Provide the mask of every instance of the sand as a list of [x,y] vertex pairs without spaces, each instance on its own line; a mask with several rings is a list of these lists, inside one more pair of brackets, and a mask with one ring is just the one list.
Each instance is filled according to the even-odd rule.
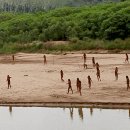
[[[15,64],[12,60],[12,57],[9,55],[1,55],[0,58],[0,104],[17,103],[36,103],[34,104],[41,103],[111,103],[130,104],[130,88],[127,92],[126,85],[126,75],[130,76],[130,64],[124,63],[125,58],[125,54],[87,54],[87,61],[88,69],[83,69],[83,59],[81,53],[68,54],[64,55],[62,54],[58,55],[46,54],[48,64],[46,65],[43,64],[43,54],[31,54],[19,53],[15,55]],[[91,60],[94,56],[96,61],[100,64],[101,76],[102,82],[98,81],[96,75],[96,69],[92,66],[92,62]],[[79,77],[82,83],[82,96],[77,92],[76,83],[76,78]],[[67,95],[67,87],[68,89],[67,81],[69,77],[72,82],[72,87],[74,92],[72,95],[71,92]],[[11,80],[12,88],[7,90],[7,83],[6,78],[8,74],[12,77]],[[114,71],[115,67],[119,67],[119,80],[115,82],[115,78]],[[93,81],[91,90],[88,87],[87,76],[90,75]],[[64,72],[64,83],[60,79],[60,72],[61,68]]]

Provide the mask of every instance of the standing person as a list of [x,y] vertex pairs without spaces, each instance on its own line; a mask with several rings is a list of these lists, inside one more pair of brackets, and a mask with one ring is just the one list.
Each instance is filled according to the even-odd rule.
[[79,79],[78,77],[76,82],[77,90],[78,92],[79,90]]
[[71,80],[69,78],[68,81],[68,90],[67,94],[68,94],[70,89],[71,90],[73,95],[73,92],[71,84]]
[[127,91],[130,87],[129,85],[129,81],[130,81],[128,76],[126,76],[126,80],[127,86]]
[[116,67],[115,70],[115,77],[117,81],[118,79],[118,67]]
[[86,62],[86,55],[87,54],[83,53],[84,65]]
[[12,60],[14,61],[14,53],[12,56]]
[[125,62],[129,63],[129,58],[127,53],[126,52],[126,57]]
[[88,76],[88,83],[90,90],[91,88],[91,86],[92,80],[90,76]]
[[46,55],[43,56],[44,60],[44,65],[48,63],[47,62]]
[[63,81],[64,81],[63,78],[63,74],[64,76],[63,70],[60,71],[61,79]]
[[82,88],[81,85],[81,81],[79,79],[79,90],[80,96],[82,96],[81,89]]
[[11,82],[10,81],[11,77],[8,75],[7,76],[8,88],[8,89],[11,88]]
[[100,74],[100,69],[98,67],[97,72],[98,73],[96,73],[98,81],[101,81]]
[[95,66],[95,59],[96,58],[92,57],[92,62],[94,68]]

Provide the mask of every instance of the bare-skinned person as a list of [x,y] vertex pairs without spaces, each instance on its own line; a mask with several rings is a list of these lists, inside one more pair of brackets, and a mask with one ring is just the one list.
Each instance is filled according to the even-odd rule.
[[68,86],[68,90],[67,94],[69,94],[69,90],[71,90],[73,95],[73,92],[71,84],[71,80],[69,78],[68,80],[68,84],[67,82]]
[[64,76],[63,70],[60,71],[61,79],[63,81],[64,81],[63,78],[63,74]]
[[43,56],[44,60],[44,65],[48,63],[47,62],[46,55]]
[[115,79],[118,80],[118,67],[116,67],[115,70]]
[[98,61],[95,65],[97,70],[99,69],[99,66],[100,68]]
[[126,80],[127,86],[127,91],[130,87],[130,84],[129,86],[130,81],[128,76],[126,76]]
[[8,89],[11,88],[11,81],[10,80],[11,78],[8,74],[7,77]]
[[95,66],[95,59],[96,58],[92,57],[92,62],[94,68]]
[[126,56],[125,62],[128,63],[129,63],[129,58],[127,53],[125,54]]
[[87,59],[86,54],[86,53],[83,53],[84,65],[86,62],[86,57]]
[[90,90],[91,88],[91,86],[92,80],[90,76],[88,76],[88,83]]
[[12,58],[13,62],[15,60],[14,55],[13,53]]
[[97,72],[98,73],[96,73],[98,81],[101,81],[100,74],[100,69],[98,67]]
[[78,77],[76,82],[77,90],[78,92],[79,90],[79,79]]
[[81,97],[82,95],[81,90],[82,86],[81,88],[81,82],[80,79],[78,84],[79,86],[79,91]]

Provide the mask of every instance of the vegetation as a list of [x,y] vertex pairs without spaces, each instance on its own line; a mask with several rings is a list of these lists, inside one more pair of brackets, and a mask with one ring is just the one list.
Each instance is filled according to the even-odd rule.
[[[122,2],[116,3],[107,3],[90,6],[78,7],[66,7],[45,12],[27,13],[18,13],[4,12],[0,13],[0,53],[6,52],[27,51],[31,52],[41,50],[62,50],[60,49],[67,50],[73,50],[96,49],[130,49],[130,44],[129,40],[130,32],[130,0]],[[70,41],[70,44],[65,45],[47,46],[43,43],[47,41]],[[33,41],[39,41],[41,44],[37,44]]]
[[[12,43],[0,44],[0,53],[9,53],[24,52],[28,52],[35,53],[33,52],[46,53],[59,53],[67,51],[72,51],[89,50],[109,50],[115,53],[119,52],[123,50],[130,50],[130,38],[124,39],[126,40],[117,39],[113,41],[99,40],[100,39],[92,40],[93,39],[80,40],[73,38],[75,39],[71,39],[69,42],[65,42],[66,44],[54,44],[46,43],[38,41],[27,44],[16,43]],[[53,42],[55,43],[55,41]]]
[[119,2],[121,0],[0,0],[0,9],[1,11],[16,12],[34,12],[52,9],[59,7],[68,6],[79,6],[83,5],[94,4],[104,2],[111,2],[111,1],[115,2]]

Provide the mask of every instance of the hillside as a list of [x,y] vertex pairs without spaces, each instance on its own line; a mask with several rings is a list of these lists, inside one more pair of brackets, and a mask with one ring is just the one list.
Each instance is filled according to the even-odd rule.
[[0,0],[0,9],[1,11],[5,11],[22,12],[34,12],[42,10],[47,10],[56,8],[66,6],[78,6],[87,5],[99,3],[110,2],[118,2],[121,0]]

